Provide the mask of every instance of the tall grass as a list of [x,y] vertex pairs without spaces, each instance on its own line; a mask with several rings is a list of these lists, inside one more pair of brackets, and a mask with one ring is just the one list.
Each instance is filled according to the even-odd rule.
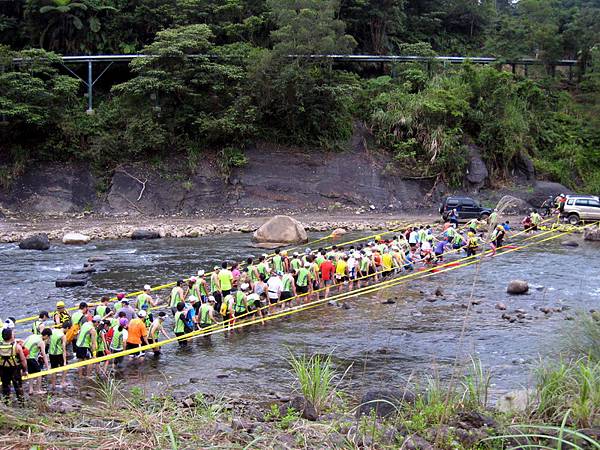
[[572,425],[582,428],[600,426],[600,362],[595,362],[588,358],[582,358],[577,360],[567,361],[562,360],[555,364],[541,366],[536,372],[537,380],[536,390],[538,405],[534,412],[534,416],[550,423],[558,423],[570,412],[569,420]]
[[125,398],[122,392],[123,382],[114,378],[115,377],[109,375],[107,376],[97,376],[95,380],[95,386],[90,387],[100,397],[100,402],[109,408],[116,406],[119,401]]
[[483,367],[483,365],[480,360],[471,356],[471,364],[463,378],[462,383],[464,388],[463,399],[463,403],[467,408],[476,409],[483,409],[487,408],[489,397],[489,389],[491,382],[492,375],[490,370]]
[[288,360],[300,390],[305,398],[312,403],[317,412],[321,412],[335,395],[337,387],[349,369],[340,377],[332,366],[331,355],[324,356],[317,354],[310,356],[304,355],[297,357],[291,351]]
[[597,315],[593,315],[583,312],[579,312],[576,317],[575,321],[570,322],[569,328],[566,332],[566,341],[568,349],[571,353],[578,355],[585,355],[595,361],[600,361],[600,322]]

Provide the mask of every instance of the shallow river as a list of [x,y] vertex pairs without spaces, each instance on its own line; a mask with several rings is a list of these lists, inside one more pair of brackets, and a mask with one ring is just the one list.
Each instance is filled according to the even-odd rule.
[[[333,353],[336,366],[342,372],[353,363],[345,383],[356,388],[400,383],[407,378],[436,372],[443,378],[449,378],[457,354],[466,362],[469,354],[477,355],[493,372],[494,392],[527,386],[540,357],[552,357],[560,350],[564,330],[575,323],[565,319],[579,309],[597,308],[600,300],[600,245],[581,241],[579,248],[560,247],[558,239],[525,250],[486,260],[478,270],[473,266],[410,282],[392,289],[346,301],[350,310],[327,305],[227,335],[221,334],[192,341],[188,350],[179,350],[175,344],[165,347],[159,361],[149,358],[141,364],[130,364],[122,375],[130,383],[140,383],[150,391],[163,389],[165,385],[182,385],[193,379],[195,389],[207,391],[227,391],[252,392],[286,390],[290,384],[286,358],[289,352]],[[199,267],[208,269],[223,259],[244,258],[259,251],[250,246],[250,234],[187,239],[166,239],[151,241],[99,241],[83,247],[55,245],[47,252],[24,251],[11,244],[0,245],[1,318],[29,316],[41,309],[53,310],[55,302],[62,299],[70,306],[84,300],[96,300],[103,295],[135,290],[146,284],[156,285],[195,273]],[[91,256],[108,255],[107,272],[94,274],[86,287],[63,289],[54,288],[54,280],[81,266]],[[499,302],[506,303],[510,315],[518,307],[534,318],[521,323],[504,321],[495,306]],[[526,279],[532,287],[530,295],[510,297],[505,293],[507,283],[514,278]],[[568,311],[545,316],[533,307],[570,306]],[[427,301],[438,286],[444,290],[445,298],[432,303]],[[467,310],[461,304],[467,304],[471,293],[481,303]],[[391,297],[397,303],[385,305],[381,302]],[[166,298],[169,291],[161,291],[160,298]]]

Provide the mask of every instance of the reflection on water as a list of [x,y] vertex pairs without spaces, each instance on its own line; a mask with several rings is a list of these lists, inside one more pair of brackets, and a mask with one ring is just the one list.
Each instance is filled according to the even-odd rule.
[[[160,357],[128,364],[121,376],[132,384],[141,384],[159,392],[166,385],[194,382],[194,388],[210,391],[230,390],[256,393],[287,388],[290,382],[286,358],[289,352],[333,353],[335,362],[342,371],[352,364],[346,383],[358,388],[378,384],[398,383],[408,377],[436,370],[444,378],[450,375],[456,355],[476,354],[494,373],[495,389],[510,389],[528,382],[528,375],[540,356],[554,355],[560,348],[561,330],[574,323],[564,319],[574,311],[546,316],[534,309],[543,306],[569,306],[572,310],[594,308],[600,291],[598,245],[586,243],[577,248],[561,248],[557,241],[484,261],[479,272],[472,266],[420,280],[412,280],[395,288],[347,300],[350,310],[326,305],[247,329],[195,339],[185,351],[174,345],[165,347]],[[0,317],[31,315],[41,309],[51,309],[59,299],[72,306],[82,300],[96,300],[103,295],[140,289],[145,283],[155,285],[194,273],[200,268],[208,269],[225,259],[241,259],[261,251],[251,247],[249,234],[188,239],[168,239],[149,241],[100,241],[84,247],[69,247],[57,244],[48,252],[22,251],[15,245],[0,245],[1,306]],[[108,255],[111,259],[104,265],[108,271],[95,274],[86,288],[56,289],[53,281],[82,266],[89,256]],[[509,280],[521,277],[537,288],[527,296],[509,297],[504,290]],[[496,302],[506,303],[509,313],[516,308],[523,308],[534,319],[511,323],[501,319],[501,312],[495,309]],[[446,295],[435,302],[427,301],[440,286]],[[482,302],[468,310],[464,307],[471,297]],[[167,290],[159,292],[159,298],[167,299]],[[395,304],[381,304],[390,298]]]

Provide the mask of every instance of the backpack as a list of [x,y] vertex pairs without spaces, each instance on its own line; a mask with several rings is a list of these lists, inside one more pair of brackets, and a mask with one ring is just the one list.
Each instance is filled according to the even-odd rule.
[[71,343],[77,336],[80,330],[80,325],[78,324],[73,324],[67,331],[65,335],[67,343]]
[[221,305],[220,311],[219,311],[221,316],[225,317],[227,315],[228,309],[228,302],[224,301],[223,302]]

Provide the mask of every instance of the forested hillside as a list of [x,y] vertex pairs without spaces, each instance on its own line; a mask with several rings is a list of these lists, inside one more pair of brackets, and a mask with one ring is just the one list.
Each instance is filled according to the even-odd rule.
[[[186,160],[191,173],[207,152],[218,152],[223,171],[246,164],[245,148],[250,142],[265,141],[344,152],[356,123],[361,120],[374,136],[369,146],[394,155],[394,172],[410,177],[435,177],[453,186],[460,184],[467,162],[467,145],[479,145],[493,185],[505,182],[517,162],[532,159],[538,176],[591,192],[600,193],[600,0],[317,0],[10,0],[0,2],[0,178],[5,187],[34,161],[85,161],[104,173],[122,162],[145,160],[159,164],[162,159],[175,156]],[[300,57],[307,54],[441,55],[494,56],[506,61],[516,58],[536,58],[545,63],[512,73],[509,66],[500,64],[485,66],[412,63],[382,64],[337,63]],[[94,114],[86,113],[85,87],[58,62],[57,55],[112,54],[116,53],[145,53],[149,57],[111,66],[94,87]],[[579,61],[571,76],[551,63],[560,59]],[[84,78],[84,67],[70,67]]]

